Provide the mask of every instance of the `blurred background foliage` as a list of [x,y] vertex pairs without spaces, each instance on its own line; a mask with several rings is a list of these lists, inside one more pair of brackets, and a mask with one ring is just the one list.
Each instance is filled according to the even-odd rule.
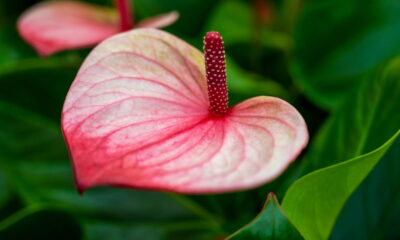
[[[228,78],[231,104],[259,95],[273,95],[289,101],[302,113],[309,127],[311,139],[308,147],[283,175],[271,183],[249,191],[217,195],[191,196],[104,187],[92,189],[80,197],[75,190],[70,162],[60,129],[60,113],[65,96],[81,63],[91,49],[62,52],[47,58],[41,58],[16,33],[16,22],[19,14],[40,0],[0,0],[0,239],[60,239],[112,240],[127,239],[219,239],[229,235],[253,219],[261,209],[269,192],[275,192],[280,201],[292,183],[309,172],[368,153],[384,144],[400,128],[400,0],[163,0],[134,0],[134,8],[136,20],[172,10],[178,10],[181,16],[176,23],[165,29],[201,49],[204,33],[211,30],[219,31],[224,38],[228,60]],[[350,197],[340,214],[329,239],[400,239],[400,207],[400,142],[398,138],[367,178]],[[111,6],[112,0],[93,0],[88,2]],[[318,196],[309,196],[311,202]]]

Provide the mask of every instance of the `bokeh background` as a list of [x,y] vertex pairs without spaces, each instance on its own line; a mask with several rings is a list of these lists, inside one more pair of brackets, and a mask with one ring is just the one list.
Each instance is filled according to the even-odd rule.
[[[310,171],[349,159],[378,148],[400,128],[400,1],[394,0],[133,0],[135,20],[174,10],[180,11],[180,19],[166,30],[201,49],[204,33],[213,30],[219,31],[224,38],[227,53],[229,90],[231,105],[253,96],[268,95],[280,97],[294,105],[303,115],[308,125],[311,138],[310,145],[298,159],[284,174],[274,181],[257,189],[236,193],[199,196],[193,196],[105,187],[90,189],[81,197],[75,190],[70,162],[60,129],[60,113],[66,93],[89,49],[62,52],[47,58],[42,58],[20,38],[16,30],[16,22],[21,13],[40,0],[0,0],[0,239],[61,239],[109,240],[132,239],[148,240],[171,239],[220,239],[235,231],[251,220],[261,209],[268,193],[275,192],[280,200],[291,183]],[[400,239],[400,142],[398,139],[376,168],[351,197],[339,217],[331,236],[332,240],[347,239]],[[87,2],[112,6],[112,0],[92,0]],[[389,61],[392,67],[390,77],[381,73]]]

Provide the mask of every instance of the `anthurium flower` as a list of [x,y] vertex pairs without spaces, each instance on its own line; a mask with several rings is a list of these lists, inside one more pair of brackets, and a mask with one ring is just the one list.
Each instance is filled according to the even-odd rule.
[[82,65],[66,97],[62,115],[62,128],[73,162],[78,189],[82,191],[94,185],[112,185],[186,193],[213,193],[239,190],[256,187],[273,179],[283,172],[305,146],[308,140],[307,128],[302,116],[288,103],[278,98],[263,96],[252,98],[229,108],[226,82],[224,49],[222,39],[217,32],[210,32],[205,36],[204,45],[205,56],[193,47],[172,35],[156,29],[141,29],[119,34],[104,41],[93,50]]
[[133,16],[130,9],[129,0],[115,0],[118,10],[77,1],[69,1],[51,1],[39,3],[28,10],[21,16],[18,22],[18,30],[21,36],[42,55],[46,56],[62,50],[82,48],[93,46],[105,39],[117,33],[128,30],[132,28],[159,28],[167,26],[178,20],[178,12],[173,12],[145,19],[137,24],[133,25]]

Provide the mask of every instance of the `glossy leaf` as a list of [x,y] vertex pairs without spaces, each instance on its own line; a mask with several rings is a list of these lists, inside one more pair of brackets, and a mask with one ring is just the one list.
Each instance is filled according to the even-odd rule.
[[291,41],[285,33],[270,29],[263,25],[256,29],[257,25],[254,23],[255,19],[255,13],[251,7],[250,3],[234,0],[230,1],[221,1],[211,15],[205,27],[205,31],[214,30],[220,32],[224,39],[227,45],[233,44],[253,42],[255,37],[258,36],[262,45],[268,47],[287,50]]
[[[339,217],[333,232],[332,239],[341,239],[345,236],[354,239],[374,239],[378,237],[385,239],[391,239],[390,234],[399,235],[399,230],[388,227],[398,225],[399,219],[395,217],[400,209],[400,198],[399,194],[400,170],[399,164],[400,154],[400,140],[396,141],[385,156],[370,175],[350,198]],[[346,134],[336,135],[337,142],[357,136],[364,140],[348,144],[347,152],[343,147],[339,154],[343,156],[346,152],[355,154],[357,150],[363,153],[375,147],[400,128],[400,114],[397,104],[400,100],[400,58],[397,57],[378,69],[368,78],[364,80],[367,84],[358,96],[364,96],[361,105],[361,100],[354,101],[349,100],[348,108],[366,109],[364,111],[356,112],[349,114],[349,109],[347,108],[340,112],[340,116],[350,115],[340,121],[335,120],[335,126],[343,126],[345,120],[349,127],[340,131]],[[363,124],[358,119],[368,120],[369,124]],[[328,150],[321,152],[328,156]],[[330,135],[336,131],[329,129]],[[332,142],[336,146],[342,145]]]
[[[289,185],[294,179],[311,171],[344,161],[372,151],[380,146],[388,139],[396,133],[400,127],[400,114],[398,111],[398,102],[400,102],[400,58],[395,58],[390,61],[376,68],[375,70],[370,72],[361,80],[363,83],[359,90],[348,96],[346,100],[343,104],[328,120],[314,139],[307,154],[306,154],[299,167],[295,169],[293,177],[289,177],[284,185]],[[382,179],[387,179],[388,175],[386,172],[381,175],[374,176],[375,180],[369,183],[372,187],[378,184],[389,184]],[[372,194],[364,194],[356,198],[361,199],[366,203],[373,200],[377,194],[381,195],[379,188]],[[388,169],[395,169],[397,158],[387,159],[389,165]],[[388,190],[386,194],[392,193],[386,198],[391,199],[396,199],[396,191]],[[365,221],[367,218],[358,214],[359,218],[353,222]],[[361,203],[360,200],[350,204],[359,207]],[[384,215],[387,210],[383,210],[380,214]],[[349,237],[349,228],[345,233]],[[363,209],[361,214],[368,214]],[[357,214],[350,214],[354,218]],[[374,208],[376,213],[377,207]],[[373,209],[369,207],[366,209]]]
[[349,95],[341,106],[327,121],[315,138],[303,162],[307,171],[315,170],[319,168],[323,167],[370,152],[380,146],[388,139],[399,129],[400,113],[398,110],[398,102],[400,102],[400,58],[398,57],[383,64],[367,74],[366,76],[359,80],[363,83],[358,90]]
[[289,221],[279,205],[277,198],[274,194],[270,193],[267,199],[264,207],[261,212],[254,220],[232,235],[227,239],[232,240],[288,240],[286,239],[295,240],[299,240],[303,239],[296,229]]
[[52,209],[47,209],[39,206],[37,207],[31,207],[24,209],[8,218],[0,222],[0,239],[23,239],[28,237],[30,239],[39,239],[44,240],[58,238],[56,239],[65,240],[75,239],[77,240],[82,239],[81,232],[81,228],[75,218],[69,214],[64,212]]
[[231,104],[235,104],[245,100],[245,99],[261,95],[273,96],[278,97],[290,102],[292,100],[288,91],[282,86],[278,83],[272,80],[264,78],[257,74],[252,72],[246,71],[236,64],[233,59],[227,57],[227,65],[229,66],[227,70],[227,75],[229,79],[228,83],[229,95],[229,99]]
[[397,138],[388,151],[371,173],[351,196],[341,212],[338,218],[332,233],[331,240],[340,240],[347,237],[356,240],[391,239],[396,239],[400,234],[400,229],[391,227],[400,225],[400,217],[398,213],[400,212],[400,162],[397,160],[400,159],[400,138]]
[[2,170],[0,167],[0,209],[6,204],[10,197],[10,189],[6,180],[3,173],[2,174]]
[[135,16],[139,19],[139,24],[144,21],[150,16],[155,16],[166,13],[175,11],[179,13],[179,20],[172,25],[168,26],[168,31],[175,33],[179,36],[194,37],[198,37],[199,32],[201,32],[205,19],[209,16],[210,9],[214,8],[215,4],[215,0],[167,0],[169,1],[161,0],[135,0],[134,3]]
[[391,145],[400,134],[400,129],[395,135],[379,148],[369,153],[332,166],[315,171],[299,179],[290,187],[285,195],[282,205],[283,210],[287,213],[287,215],[302,235],[308,240],[317,240],[328,239],[338,215],[349,197],[365,178],[384,155]]
[[[59,186],[62,186],[59,181],[65,177],[70,175],[70,169],[68,163],[68,156],[62,141],[62,136],[54,122],[34,114],[25,111],[14,105],[0,101],[0,166],[4,173],[6,179],[15,189],[20,195],[25,202],[36,201],[41,196],[40,192],[44,190],[31,175],[37,170],[48,179],[52,179],[52,183]],[[39,167],[40,163],[46,163],[46,166],[49,171],[44,173]],[[48,146],[47,151],[42,150],[44,146]],[[62,183],[68,183],[68,179],[64,179]],[[41,179],[48,184],[49,180]],[[21,171],[23,167],[27,167],[25,171]],[[72,183],[69,183],[72,188]]]
[[102,239],[113,240],[130,239],[153,240],[165,240],[169,239],[178,240],[185,240],[189,238],[195,240],[205,240],[216,239],[218,235],[214,232],[210,231],[210,227],[208,223],[203,221],[191,221],[189,220],[165,223],[145,223],[142,221],[125,223],[117,222],[94,221],[90,220],[83,224],[85,235],[87,240],[95,240]]
[[4,71],[8,71],[9,69],[14,67],[19,60],[29,58],[36,58],[36,54],[34,50],[25,43],[19,36],[15,27],[15,23],[11,21],[5,21],[0,23],[0,52],[3,54],[0,54],[0,76]]
[[91,186],[109,184],[114,185],[163,190],[185,193],[206,193],[230,191],[255,187],[278,176],[298,154],[308,141],[307,129],[301,115],[291,106],[282,100],[272,97],[258,97],[247,100],[231,108],[228,115],[216,119],[209,112],[203,56],[200,52],[174,36],[155,29],[144,29],[131,31],[106,40],[91,53],[82,66],[68,94],[64,105],[62,127],[73,161],[78,187],[81,191]]
[[294,57],[292,63],[294,78],[310,99],[315,103],[326,108],[332,109],[340,105],[347,95],[359,86],[362,81],[360,77],[367,71],[383,61],[400,53],[400,45],[396,43],[400,42],[400,2],[390,0],[371,0],[365,1],[361,0],[341,1],[310,1],[306,3],[298,24],[296,28]]
[[[73,79],[76,74],[80,62],[79,58],[65,56],[55,57],[56,56],[43,60],[35,58],[28,58],[23,60],[19,60],[3,68],[3,73],[0,69],[0,84],[3,86],[0,90],[0,101],[8,102],[37,113],[47,118],[59,121],[59,116],[61,111],[64,98]],[[42,94],[37,94],[39,92]]]

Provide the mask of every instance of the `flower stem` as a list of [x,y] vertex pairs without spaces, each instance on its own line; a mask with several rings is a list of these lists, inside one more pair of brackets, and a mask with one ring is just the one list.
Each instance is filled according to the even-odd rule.
[[227,89],[226,74],[225,55],[224,46],[221,35],[217,32],[208,32],[204,38],[204,52],[205,58],[206,72],[208,91],[208,95],[210,103],[210,111],[214,116],[218,116],[225,115],[228,111],[228,94]]
[[131,5],[129,2],[129,0],[115,0],[118,9],[120,20],[120,29],[121,31],[125,31],[129,30],[133,28],[133,15],[131,11]]

